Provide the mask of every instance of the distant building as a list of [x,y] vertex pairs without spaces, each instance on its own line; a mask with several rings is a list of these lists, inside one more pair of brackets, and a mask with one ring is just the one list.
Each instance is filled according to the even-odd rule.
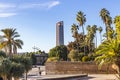
[[36,58],[35,57],[36,61],[36,64],[33,65],[45,65],[43,64],[47,61],[48,57],[48,53],[42,53],[40,54],[34,54]]
[[56,23],[56,46],[63,45],[64,45],[64,28],[63,24],[64,26],[63,21],[59,21],[61,22]]

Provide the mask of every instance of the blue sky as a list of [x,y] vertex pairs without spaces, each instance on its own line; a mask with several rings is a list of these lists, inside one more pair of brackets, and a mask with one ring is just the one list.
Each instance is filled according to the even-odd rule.
[[[120,15],[120,7],[119,5],[120,1],[118,0],[76,0],[0,0],[0,29],[9,28],[16,28],[20,35],[21,35],[20,40],[21,38],[24,42],[24,45],[22,50],[19,50],[19,52],[25,52],[34,51],[33,48],[35,46],[42,50],[44,50],[47,52],[56,45],[56,23],[59,21],[64,21],[64,34],[65,44],[68,44],[68,42],[73,41],[72,35],[70,29],[72,24],[74,23],[78,24],[76,20],[76,15],[78,11],[81,11],[85,13],[83,14],[86,14],[87,21],[84,26],[97,24],[95,25],[100,26],[104,27],[103,28],[105,27],[99,15],[99,13],[102,8],[106,8],[111,14],[111,15],[113,19],[116,15]],[[98,37],[98,44],[100,42]],[[82,31],[80,28],[80,32]]]

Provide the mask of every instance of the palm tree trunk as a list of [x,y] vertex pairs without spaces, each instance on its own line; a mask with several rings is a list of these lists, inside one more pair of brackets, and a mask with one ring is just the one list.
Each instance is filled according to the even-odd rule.
[[9,48],[9,55],[12,55],[12,47],[10,43]]
[[83,33],[84,43],[84,56],[86,54],[85,51],[85,35],[83,25],[82,26]]
[[14,80],[18,80],[20,79],[15,77]]
[[17,54],[17,49],[15,45],[13,48],[13,54]]
[[5,52],[6,54],[7,52],[7,47],[4,48]]
[[89,49],[89,53],[91,53],[91,43],[89,39],[89,47],[88,45]]
[[100,31],[100,40],[102,44],[102,36]]
[[25,73],[26,75],[26,79],[24,80],[27,80],[27,72]]
[[12,74],[8,74],[7,77],[8,80],[12,80]]
[[96,49],[97,47],[97,37],[95,32],[96,44]]
[[75,34],[75,40],[77,44],[77,49],[79,52],[79,47],[78,38],[78,34]]
[[2,76],[3,80],[7,80],[7,76],[5,75]]
[[120,66],[119,65],[115,63],[116,64],[112,64],[112,68],[116,71],[118,75],[116,75],[119,80],[120,78]]
[[105,23],[106,27],[106,31],[107,41],[108,39],[108,25],[109,24]]

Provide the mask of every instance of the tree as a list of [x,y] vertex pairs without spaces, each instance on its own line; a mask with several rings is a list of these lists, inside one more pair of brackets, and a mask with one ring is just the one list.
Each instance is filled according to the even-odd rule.
[[[84,25],[86,21],[86,17],[85,16],[87,15],[83,15],[85,14],[81,11],[80,10],[77,14],[76,20],[78,21],[80,26],[82,26],[83,34],[84,36],[85,34],[84,29],[83,25]],[[85,53],[85,44],[84,46],[84,55]],[[85,41],[85,38],[84,39]]]
[[25,68],[26,80],[27,80],[27,75],[28,71],[32,69],[32,59],[31,61],[30,57],[22,56],[20,62],[24,67]]
[[50,48],[49,54],[48,52],[49,57],[59,57],[57,53],[56,52],[56,48],[55,47],[51,49]]
[[72,32],[74,38],[77,38],[79,27],[75,24],[73,24],[71,28],[71,32]]
[[93,25],[92,27],[92,31],[96,39],[95,41],[96,45],[96,49],[97,47],[97,38],[96,33],[97,29],[97,25]]
[[112,22],[112,17],[111,19],[109,11],[104,8],[100,11],[100,16],[104,23],[105,23],[106,29],[107,40],[109,40],[108,31],[112,30],[111,26]]
[[22,73],[23,75],[25,68],[23,67],[25,66],[20,63],[18,63],[12,62],[12,66],[10,72],[11,74],[14,78],[14,80],[18,80],[21,75],[22,77]]
[[95,35],[96,37],[95,33],[96,35],[96,29],[97,31],[96,26],[97,25],[93,25],[92,28],[89,24],[87,27],[87,31],[88,31],[86,35],[85,41],[87,46],[88,46],[89,52],[90,53],[92,53],[94,50],[95,48],[94,44],[94,40],[93,42]]
[[56,62],[60,59],[57,57],[49,57],[47,60],[47,62]]
[[[22,72],[24,72],[26,76],[26,80],[27,80],[27,74],[29,70],[31,70],[32,69],[32,61],[31,58],[24,55],[18,55],[17,54],[11,57],[10,57],[10,60],[15,63],[13,63],[13,68],[12,68],[13,69],[12,72],[13,72],[15,78],[18,78],[21,75]],[[17,73],[17,71],[16,72],[14,72],[14,69],[19,69],[24,71],[20,71],[20,73],[18,75],[17,74],[14,74],[14,73]],[[23,67],[23,69],[21,69]],[[17,63],[17,64],[16,64]],[[15,65],[16,65],[16,66]],[[21,66],[22,65],[22,66]],[[24,70],[23,70],[24,69]]]
[[106,41],[101,44],[96,51],[96,54],[99,55],[99,56],[95,58],[95,60],[97,63],[97,65],[98,63],[100,67],[104,64],[109,64],[107,65],[112,64],[118,65],[117,66],[119,69],[117,69],[117,72],[119,75],[120,78],[120,70],[119,72],[120,67],[120,41],[119,43],[117,39],[114,39],[110,41]]
[[[8,75],[10,74],[11,66],[11,61],[7,58],[0,57],[0,74],[4,80],[7,80]],[[8,78],[8,80],[9,80],[9,79]]]
[[120,23],[119,25],[120,21],[120,16],[116,16],[114,20],[115,25],[116,29],[116,34],[118,35],[114,36],[112,34],[113,38],[108,41],[104,41],[98,48],[96,51],[96,55],[97,54],[101,55],[95,58],[97,59],[95,59],[97,63],[101,66],[104,64],[115,64],[115,66],[112,66],[117,72],[120,80],[120,35],[119,37],[120,33]]
[[13,53],[16,54],[17,54],[17,48],[22,49],[23,41],[19,39],[17,39],[13,41]]
[[0,57],[2,57],[6,58],[7,57],[5,52],[1,51],[0,52]]
[[68,59],[69,57],[71,61],[77,61],[78,57],[78,55],[79,51],[77,50],[71,50],[69,54],[68,55]]
[[114,20],[115,25],[116,29],[116,35],[117,33],[116,37],[117,35],[117,39],[120,43],[120,16],[116,16]]
[[72,61],[82,61],[82,57],[85,55],[83,53],[79,53],[79,51],[77,50],[73,50],[75,49],[71,50],[69,54],[68,53],[68,58]]
[[67,46],[67,48],[69,52],[73,49],[75,49],[73,50],[77,49],[77,46],[78,42],[77,45],[75,41],[73,42],[69,42]]
[[0,47],[1,49],[6,47],[9,54],[10,55],[12,55],[13,51],[16,55],[17,51],[17,48],[20,48],[21,50],[23,43],[23,41],[19,39],[15,39],[21,36],[17,33],[19,32],[16,32],[16,29],[11,28],[7,28],[5,29],[0,30],[4,33],[3,37],[4,41],[1,42]]
[[98,28],[98,30],[100,34],[100,41],[102,44],[102,37],[101,33],[103,30],[101,26]]
[[[13,76],[15,80],[16,80],[20,79],[18,78],[21,77],[23,73],[26,73],[27,74],[30,69],[32,69],[32,62],[30,58],[31,57],[26,57],[24,54],[24,56],[15,54],[11,56],[5,56],[5,58],[3,54],[5,53],[1,52],[0,53],[0,77],[1,75],[4,80],[12,80],[12,78]],[[26,80],[27,80],[27,76],[26,76]]]
[[72,49],[77,50],[80,52],[84,52],[84,45],[85,47],[85,53],[87,53],[87,45],[85,44],[85,40],[83,39],[87,36],[83,35],[83,33],[79,33],[77,36],[77,37],[73,42],[69,42],[69,45],[68,43],[67,47],[69,51],[69,53]]
[[93,41],[94,37],[93,33],[91,29],[92,29],[90,25],[88,25],[87,28],[87,32],[85,40],[85,44],[88,45],[89,51],[88,53],[92,52],[91,51]]
[[68,52],[67,47],[63,45],[59,45],[61,46],[57,46],[53,48],[50,50],[48,55],[50,56],[48,57],[58,57],[60,59],[58,60],[62,60],[66,61],[67,60],[67,56]]

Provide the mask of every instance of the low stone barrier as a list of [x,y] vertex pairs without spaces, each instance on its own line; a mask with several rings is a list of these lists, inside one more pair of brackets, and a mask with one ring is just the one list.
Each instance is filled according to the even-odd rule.
[[52,75],[59,74],[74,74],[89,73],[95,74],[106,73],[115,73],[115,71],[111,68],[110,64],[109,66],[107,65],[103,65],[101,69],[98,69],[98,65],[97,65],[93,62],[73,62],[65,61],[62,61],[58,62],[49,62],[45,64],[46,74],[49,75],[54,74]]

